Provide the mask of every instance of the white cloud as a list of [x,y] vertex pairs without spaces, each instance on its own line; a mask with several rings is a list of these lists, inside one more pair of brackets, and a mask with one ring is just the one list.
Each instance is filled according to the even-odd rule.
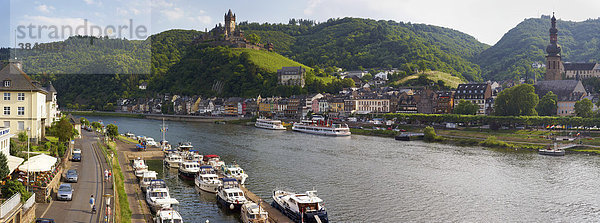
[[164,0],[152,0],[152,2],[151,3],[153,8],[162,9],[169,8],[173,7],[173,3],[172,2],[168,2]]
[[199,23],[207,25],[212,24],[212,18],[210,16],[204,15],[200,15],[202,16],[192,17],[192,21],[195,22],[199,22]]
[[317,7],[321,4],[322,0],[309,0],[307,8],[304,9],[304,14],[307,15],[312,15],[314,12],[316,7]]
[[36,10],[43,13],[49,13],[56,8],[54,8],[54,7],[43,4],[36,6]]
[[85,3],[89,5],[93,5],[102,6],[102,1],[98,0],[99,1],[89,0],[84,0]]
[[184,15],[184,11],[180,8],[173,8],[171,9],[167,9],[161,10],[161,12],[166,18],[167,19],[173,21],[173,20],[177,20],[183,17]]

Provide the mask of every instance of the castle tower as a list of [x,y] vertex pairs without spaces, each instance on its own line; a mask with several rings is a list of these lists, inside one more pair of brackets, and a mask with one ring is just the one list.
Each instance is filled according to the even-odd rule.
[[559,44],[558,46],[557,39],[557,33],[558,31],[556,27],[556,19],[553,13],[551,20],[551,27],[549,31],[550,35],[550,44],[547,46],[546,51],[548,54],[546,57],[547,61],[546,70],[545,80],[562,80],[563,66],[561,60],[561,55],[560,57],[561,48]]
[[236,17],[232,12],[230,8],[228,12],[224,17],[225,21],[225,36],[229,36],[234,34],[235,29],[235,25]]

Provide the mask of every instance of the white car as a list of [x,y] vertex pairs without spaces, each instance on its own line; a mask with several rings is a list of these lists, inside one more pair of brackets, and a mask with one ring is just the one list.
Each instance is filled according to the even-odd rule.
[[76,154],[77,153],[81,154],[81,149],[77,148],[74,148],[72,152],[72,154]]

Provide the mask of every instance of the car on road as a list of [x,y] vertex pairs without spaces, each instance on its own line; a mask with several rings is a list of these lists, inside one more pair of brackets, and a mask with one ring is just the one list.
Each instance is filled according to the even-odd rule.
[[35,222],[36,223],[55,223],[54,219],[46,218],[37,218]]
[[80,162],[82,158],[82,157],[81,153],[76,153],[72,155],[72,161],[75,161]]
[[81,154],[81,149],[77,148],[74,148],[72,152],[72,154],[76,154],[77,153]]
[[57,194],[57,200],[72,200],[72,198],[74,190],[72,187],[72,185],[67,183],[64,183],[59,186]]
[[78,174],[76,170],[74,169],[69,169],[66,173],[65,178],[66,182],[75,182],[75,184],[78,180]]

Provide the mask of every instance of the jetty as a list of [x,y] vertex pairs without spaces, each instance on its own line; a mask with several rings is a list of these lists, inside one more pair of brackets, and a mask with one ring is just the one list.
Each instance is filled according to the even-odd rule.
[[424,137],[424,133],[423,133],[406,132],[396,135],[395,138],[397,140],[405,141],[418,140],[422,140]]

